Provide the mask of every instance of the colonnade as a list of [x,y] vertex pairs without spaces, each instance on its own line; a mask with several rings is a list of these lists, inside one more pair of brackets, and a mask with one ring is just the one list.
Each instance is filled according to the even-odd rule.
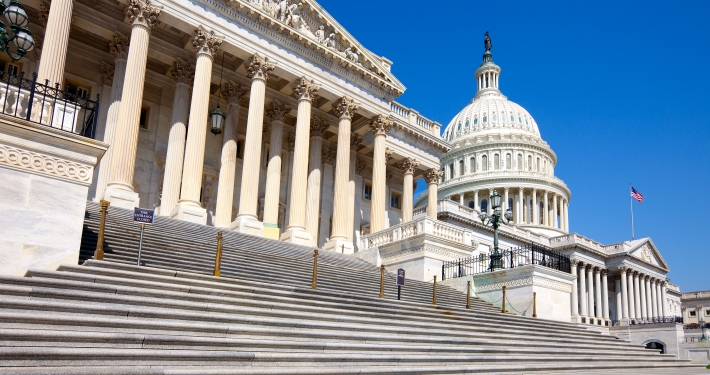
[[627,267],[619,267],[620,272],[619,279],[616,283],[616,292],[622,297],[616,299],[621,301],[620,305],[617,305],[617,315],[622,321],[655,319],[668,316],[666,300],[666,280],[657,278]]
[[608,301],[608,270],[595,265],[572,260],[571,263],[571,269],[572,275],[576,277],[573,281],[571,296],[572,317],[583,323],[596,324],[602,325],[606,322],[610,320]]

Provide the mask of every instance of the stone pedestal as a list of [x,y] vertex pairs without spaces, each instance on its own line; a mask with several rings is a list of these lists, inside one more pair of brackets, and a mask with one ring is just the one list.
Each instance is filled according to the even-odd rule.
[[92,179],[94,167],[108,148],[107,144],[64,131],[32,123],[0,114],[0,213],[0,226],[2,233],[0,240],[0,274],[22,276],[29,268],[54,270],[61,264],[78,264],[79,254],[88,189]]

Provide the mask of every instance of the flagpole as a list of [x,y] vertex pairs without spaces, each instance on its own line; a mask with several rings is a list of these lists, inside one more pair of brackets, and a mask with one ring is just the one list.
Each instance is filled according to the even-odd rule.
[[633,207],[632,190],[632,186],[630,183],[630,196],[629,194],[630,202],[631,217],[632,231],[632,240],[634,240],[635,239],[634,234],[634,222]]

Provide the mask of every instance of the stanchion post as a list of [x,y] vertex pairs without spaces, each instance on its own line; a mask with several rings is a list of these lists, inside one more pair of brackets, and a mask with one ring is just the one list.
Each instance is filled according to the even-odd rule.
[[383,263],[380,268],[380,289],[379,298],[384,298],[384,285],[385,267]]
[[221,231],[217,233],[217,246],[214,267],[213,276],[220,277],[221,271],[222,246],[224,245],[222,244],[223,238],[223,231],[222,233]]
[[318,249],[314,249],[314,253],[313,255],[314,259],[313,264],[312,283],[312,289],[316,289],[317,283],[317,265],[318,253]]
[[503,286],[502,289],[502,304],[501,313],[506,313],[506,286]]
[[433,281],[433,295],[432,304],[436,305],[437,304],[436,297],[436,284],[437,286],[436,280],[436,276],[434,276]]
[[467,290],[466,305],[466,309],[470,309],[471,305],[470,307],[471,288],[471,280],[467,281]]
[[111,202],[104,200],[100,200],[101,209],[101,213],[99,231],[96,250],[93,258],[96,260],[103,260],[104,256],[103,244],[104,242],[105,220],[106,222],[107,209]]
[[536,318],[537,318],[536,300],[536,292],[533,292],[533,317]]

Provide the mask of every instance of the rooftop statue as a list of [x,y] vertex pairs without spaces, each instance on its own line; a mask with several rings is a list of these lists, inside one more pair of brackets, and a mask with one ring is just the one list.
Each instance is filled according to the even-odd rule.
[[492,47],[492,42],[489,35],[489,34],[488,30],[484,35],[485,36],[484,41],[484,43],[486,51],[490,51]]

